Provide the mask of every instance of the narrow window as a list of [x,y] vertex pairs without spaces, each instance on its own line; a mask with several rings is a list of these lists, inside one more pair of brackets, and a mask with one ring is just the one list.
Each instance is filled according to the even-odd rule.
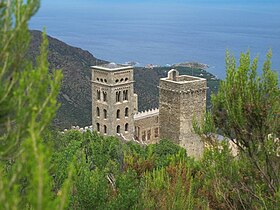
[[120,110],[117,110],[116,118],[119,119],[120,119]]
[[124,90],[123,93],[123,98],[124,102],[126,100],[128,100],[128,90]]
[[126,123],[125,126],[125,131],[128,131],[128,123]]
[[175,81],[177,80],[176,75],[176,71],[173,71],[172,74],[172,80]]
[[142,141],[146,141],[146,132],[144,130],[142,133]]
[[139,127],[135,127],[135,139],[138,140],[139,140],[139,134],[140,128]]
[[98,106],[96,110],[97,114],[97,117],[100,117],[100,110]]
[[129,110],[127,106],[125,109],[125,117],[128,117],[129,113]]
[[97,90],[97,100],[100,100],[101,97],[100,90]]
[[103,91],[103,101],[106,102],[107,100],[107,93]]
[[151,138],[151,130],[148,130],[147,133],[147,140],[150,140]]
[[128,78],[125,78],[125,81],[128,81]]
[[97,131],[100,132],[100,124],[99,123],[95,124],[97,125]]
[[154,130],[155,134],[155,138],[157,138],[159,135],[159,128],[155,128],[155,132]]
[[107,127],[108,126],[104,125],[104,134],[108,133],[107,132]]
[[103,110],[104,114],[104,119],[107,119],[107,110],[105,109]]
[[116,94],[116,102],[120,102],[121,92],[122,91],[117,91]]
[[117,128],[117,133],[120,134],[120,125],[118,125]]

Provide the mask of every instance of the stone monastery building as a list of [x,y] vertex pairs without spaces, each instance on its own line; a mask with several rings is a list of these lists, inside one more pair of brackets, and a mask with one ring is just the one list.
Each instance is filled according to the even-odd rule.
[[206,92],[207,90],[206,79],[202,78],[185,75],[179,75],[178,71],[174,69],[170,70],[167,78],[161,78],[159,88],[160,92],[159,109],[155,109],[142,112],[138,112],[138,98],[134,91],[133,67],[112,63],[99,66],[92,66],[92,128],[102,135],[115,136],[128,141],[133,140],[148,144],[151,143],[156,143],[161,139],[169,139],[186,149],[188,154],[195,157],[199,157],[202,153],[204,147],[199,137],[192,132],[192,121],[194,117],[200,121],[206,109]]

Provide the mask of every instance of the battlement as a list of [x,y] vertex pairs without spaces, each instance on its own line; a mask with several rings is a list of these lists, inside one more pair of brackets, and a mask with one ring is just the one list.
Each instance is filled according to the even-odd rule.
[[207,80],[204,78],[197,77],[186,75],[179,75],[178,71],[174,69],[173,69],[168,72],[168,77],[160,79],[160,84],[159,88],[163,90],[168,90],[172,92],[183,93],[189,93],[205,91],[207,90],[206,87]]
[[168,77],[166,78],[162,78],[159,80],[166,80],[170,82],[173,82],[179,84],[183,84],[193,82],[205,81],[207,79],[198,77],[187,75],[179,75],[179,72],[175,69],[171,69],[168,73]]
[[145,118],[154,116],[159,115],[159,110],[158,108],[154,108],[156,109],[147,110],[140,112],[136,113],[134,116],[134,120],[139,120]]

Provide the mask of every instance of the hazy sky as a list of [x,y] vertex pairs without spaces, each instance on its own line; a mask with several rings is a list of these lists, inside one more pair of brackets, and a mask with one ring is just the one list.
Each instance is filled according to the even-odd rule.
[[142,3],[156,3],[163,4],[161,3],[170,4],[179,4],[177,3],[184,4],[199,4],[203,3],[208,4],[256,4],[254,3],[261,4],[266,4],[279,3],[279,0],[104,0],[78,0],[80,1],[74,0],[60,0],[54,1],[46,0],[42,0],[43,4],[47,5],[66,4],[73,4],[96,3],[100,4],[100,3],[104,4],[113,3],[117,4],[126,3],[134,4],[135,3],[141,4]]

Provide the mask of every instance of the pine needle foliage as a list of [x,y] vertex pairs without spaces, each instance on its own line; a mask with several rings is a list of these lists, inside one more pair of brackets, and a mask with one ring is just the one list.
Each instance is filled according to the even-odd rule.
[[[61,71],[54,71],[49,75],[49,67],[47,59],[47,53],[48,41],[44,33],[40,53],[34,66],[31,61],[26,59],[26,53],[29,46],[30,37],[28,27],[28,22],[32,16],[36,13],[41,3],[37,0],[5,0],[0,2],[0,109],[0,209],[64,209],[67,205],[67,191],[70,183],[68,179],[62,187],[63,194],[58,198],[52,191],[52,180],[48,170],[50,166],[48,158],[49,154],[45,146],[42,141],[42,134],[52,120],[56,112],[58,105],[56,98],[58,94],[62,77]],[[71,176],[73,169],[67,174]]]
[[[272,51],[270,50],[267,54],[262,70],[262,74],[258,75],[257,71],[258,67],[258,58],[251,59],[249,51],[240,54],[239,65],[237,65],[235,58],[227,50],[226,57],[226,79],[221,82],[219,90],[217,94],[212,96],[211,103],[212,105],[211,112],[206,115],[201,127],[196,122],[194,125],[196,132],[201,135],[208,144],[221,150],[221,144],[214,138],[218,134],[231,141],[236,147],[239,153],[238,158],[238,164],[242,165],[246,164],[247,170],[243,170],[239,167],[236,167],[234,162],[228,161],[233,171],[243,174],[247,179],[244,185],[244,179],[236,174],[236,181],[228,182],[226,189],[231,186],[234,192],[240,194],[242,199],[237,198],[235,201],[241,200],[238,205],[228,199],[228,207],[233,208],[237,206],[261,208],[269,209],[279,205],[280,179],[280,144],[279,140],[280,132],[280,92],[277,73],[271,70],[271,63]],[[221,186],[227,182],[220,181],[224,178],[216,174],[220,178],[219,182]]]

